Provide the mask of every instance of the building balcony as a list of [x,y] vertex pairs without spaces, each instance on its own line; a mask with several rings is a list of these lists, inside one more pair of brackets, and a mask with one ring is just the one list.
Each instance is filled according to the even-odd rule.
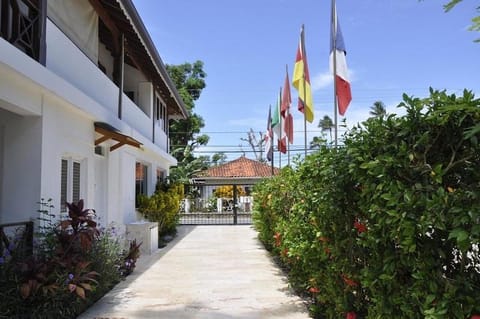
[[[103,71],[86,55],[53,23],[47,19],[47,25],[46,40],[47,44],[46,67],[94,100],[103,107],[104,113],[101,120],[108,122],[110,118],[120,119],[135,131],[139,133],[146,139],[152,142],[162,150],[168,152],[167,143],[168,139],[167,135],[153,118],[153,95],[154,97],[153,86],[140,76],[138,70],[125,66],[125,81],[128,85],[128,95],[124,93],[119,97],[119,88],[107,74]],[[137,103],[131,100],[134,96]],[[81,110],[83,105],[77,105]],[[92,110],[84,110],[90,113]]]

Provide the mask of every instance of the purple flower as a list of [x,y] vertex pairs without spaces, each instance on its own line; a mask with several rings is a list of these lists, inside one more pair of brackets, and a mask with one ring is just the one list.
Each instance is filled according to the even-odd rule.
[[74,276],[73,274],[69,273],[68,276],[69,277],[65,280],[65,284],[67,285],[73,280]]
[[4,257],[0,257],[0,264],[3,264],[5,261]]

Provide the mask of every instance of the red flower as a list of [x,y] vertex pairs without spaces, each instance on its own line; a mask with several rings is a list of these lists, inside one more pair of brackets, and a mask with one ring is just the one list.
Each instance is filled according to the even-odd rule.
[[352,311],[350,313],[349,311],[346,315],[346,319],[356,319],[356,313]]
[[358,285],[358,283],[348,277],[344,275],[342,275],[342,278],[347,285],[351,287],[354,287]]
[[278,247],[281,245],[281,234],[277,232],[276,232],[273,237],[274,237],[275,241],[275,246]]
[[313,294],[319,293],[320,292],[319,288],[315,287],[310,287],[308,291]]
[[472,315],[470,319],[480,319],[480,315]]
[[356,219],[354,223],[354,228],[356,228],[358,232],[358,233],[362,233],[367,231],[367,227],[357,219]]
[[321,242],[328,242],[329,241],[327,237],[321,236],[322,237],[318,237],[318,240]]

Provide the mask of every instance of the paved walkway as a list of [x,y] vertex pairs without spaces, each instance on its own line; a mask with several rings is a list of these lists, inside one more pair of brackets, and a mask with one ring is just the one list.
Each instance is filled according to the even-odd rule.
[[141,258],[134,272],[86,312],[79,319],[138,319],[142,318],[177,319],[274,319],[278,318],[301,319],[310,318],[302,300],[290,292],[285,277],[269,256],[257,238],[257,232],[250,226],[179,226],[177,237],[166,247],[151,256]]

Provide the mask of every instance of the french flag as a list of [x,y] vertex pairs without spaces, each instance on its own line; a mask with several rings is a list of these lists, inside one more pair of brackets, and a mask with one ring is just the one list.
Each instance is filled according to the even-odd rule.
[[[335,94],[338,102],[338,106],[339,114],[343,116],[345,113],[352,98],[351,94],[350,81],[348,76],[348,72],[346,60],[346,50],[340,26],[338,22],[336,10],[336,5],[334,4],[332,8],[332,23],[330,59],[330,68],[334,75],[334,79],[336,82],[336,90]],[[334,55],[335,54],[336,66],[334,69]]]

